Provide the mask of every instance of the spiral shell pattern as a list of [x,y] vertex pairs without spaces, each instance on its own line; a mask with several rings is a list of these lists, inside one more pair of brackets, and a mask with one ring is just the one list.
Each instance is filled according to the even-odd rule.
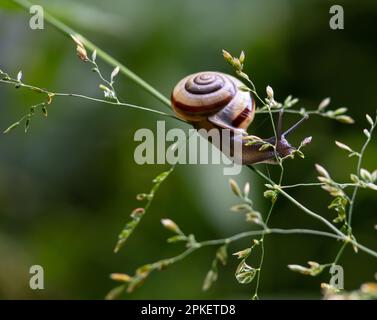
[[253,119],[255,110],[255,102],[249,92],[242,91],[238,88],[244,84],[232,76],[217,72],[202,72],[190,75],[184,78],[177,84],[172,93],[172,105],[175,112],[180,118],[190,122],[198,122],[207,120],[220,127],[225,128],[237,128],[246,130]]

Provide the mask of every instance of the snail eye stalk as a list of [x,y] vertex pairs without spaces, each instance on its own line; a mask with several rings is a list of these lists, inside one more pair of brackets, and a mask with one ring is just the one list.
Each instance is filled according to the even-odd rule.
[[286,137],[294,131],[300,126],[301,126],[303,122],[309,118],[309,116],[308,114],[304,114],[302,118],[296,123],[291,127],[289,129],[282,133],[282,121],[283,111],[280,111],[279,113],[279,117],[277,131],[278,140],[281,140],[281,138],[285,138]]

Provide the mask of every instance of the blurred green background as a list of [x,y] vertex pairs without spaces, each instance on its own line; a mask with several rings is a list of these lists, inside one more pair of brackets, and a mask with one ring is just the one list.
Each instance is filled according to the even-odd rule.
[[[115,256],[113,249],[118,234],[133,208],[140,205],[135,198],[137,193],[149,191],[153,177],[170,167],[161,165],[135,165],[133,135],[138,128],[155,128],[159,116],[70,98],[58,98],[51,107],[48,118],[34,116],[29,133],[25,135],[21,128],[0,137],[0,299],[44,298],[101,299],[115,284],[108,278],[111,272],[131,273],[140,265],[177,254],[184,249],[178,244],[167,245],[165,239],[171,234],[160,226],[160,218],[168,217],[177,222],[184,231],[195,234],[198,240],[221,238],[250,228],[241,215],[233,214],[227,209],[238,202],[229,190],[221,166],[180,165],[162,186],[149,212],[121,252]],[[290,140],[297,145],[304,136],[313,135],[313,142],[306,150],[306,158],[287,162],[285,184],[315,181],[314,163],[322,163],[338,181],[347,181],[356,163],[333,145],[337,139],[359,149],[364,140],[361,130],[366,126],[364,113],[375,113],[377,96],[377,27],[377,1],[302,1],[286,0],[260,1],[242,0],[176,1],[131,0],[87,1],[49,0],[36,2],[81,32],[168,96],[176,82],[187,74],[204,70],[232,71],[222,58],[221,48],[237,54],[243,49],[247,55],[246,68],[262,94],[266,85],[271,85],[280,101],[290,94],[300,97],[300,106],[315,108],[324,97],[332,96],[332,108],[347,107],[357,124],[350,126],[313,116]],[[46,23],[44,31],[33,31],[28,27],[29,17],[26,12],[16,9],[7,0],[1,2],[5,10],[0,11],[0,68],[13,75],[23,69],[25,82],[62,92],[75,92],[100,97],[98,78],[76,56],[74,44]],[[271,235],[266,238],[266,254],[260,292],[261,298],[320,298],[320,282],[329,282],[328,272],[315,278],[307,277],[289,271],[286,266],[290,263],[304,264],[309,260],[327,263],[334,259],[340,244],[328,239],[305,235]],[[215,248],[206,248],[162,272],[153,274],[144,285],[133,294],[122,296],[127,299],[250,299],[254,285],[239,285],[233,276],[238,262],[232,256],[227,267],[221,267],[218,281],[209,292],[201,292],[202,282],[214,256]],[[371,191],[361,191],[354,216],[354,232],[360,242],[376,249],[376,194]],[[38,94],[0,85],[0,128],[5,128],[25,114],[29,106],[40,101]],[[356,289],[363,282],[372,281],[377,268],[377,260],[363,253],[355,254],[348,247],[340,263],[345,269],[345,289]],[[274,227],[326,229],[283,199],[278,204],[269,224]],[[329,220],[335,215],[326,208],[331,199],[322,189],[291,189],[292,195]],[[118,81],[118,91],[125,101],[164,110],[163,106],[121,75]],[[262,197],[263,183],[245,169],[237,181],[241,184],[250,180],[256,207],[265,214],[269,203]],[[36,263],[45,268],[45,290],[33,291],[28,288],[29,267]],[[336,31],[329,29],[329,7],[334,4],[342,4],[345,12],[345,29]],[[250,130],[262,136],[270,135],[265,116],[257,116]],[[377,145],[372,141],[363,166],[371,170],[376,169]],[[246,239],[231,246],[230,253],[243,249],[250,243]],[[297,116],[285,116],[285,127],[296,121]],[[186,126],[170,119],[166,127]],[[251,265],[257,265],[258,252],[248,260]],[[112,69],[99,60],[103,71],[109,74]]]

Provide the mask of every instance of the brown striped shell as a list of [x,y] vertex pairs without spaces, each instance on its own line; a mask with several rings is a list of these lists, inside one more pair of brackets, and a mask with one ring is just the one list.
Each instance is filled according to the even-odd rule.
[[223,73],[215,72],[201,72],[184,77],[174,88],[171,99],[173,108],[176,114],[181,118],[190,122],[198,122],[207,120],[216,125],[223,128],[236,128],[246,130],[254,118],[255,108],[255,101],[249,92],[242,91],[238,88],[244,84],[234,77]]

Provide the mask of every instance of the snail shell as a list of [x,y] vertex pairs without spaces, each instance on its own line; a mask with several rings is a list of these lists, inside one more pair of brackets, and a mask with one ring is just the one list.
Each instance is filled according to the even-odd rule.
[[[216,145],[225,155],[230,156],[235,155],[234,143],[241,143],[242,147],[240,154],[236,155],[239,163],[250,165],[256,163],[277,163],[276,156],[284,157],[296,151],[288,142],[285,137],[299,126],[306,117],[305,117],[284,133],[279,132],[277,136],[274,136],[251,145],[244,139],[248,127],[254,118],[255,112],[255,101],[250,92],[241,90],[243,83],[234,77],[223,73],[207,71],[190,75],[182,79],[175,87],[171,95],[172,106],[177,116],[189,122],[197,129],[204,129],[208,130],[215,128],[219,130],[224,129],[230,129],[232,133],[231,136],[231,143],[229,148],[223,148],[220,141],[220,145]],[[276,146],[274,151],[273,148],[262,149],[261,146],[266,143]],[[278,128],[281,128],[281,116],[279,122]]]
[[191,123],[207,121],[221,128],[236,129],[246,131],[248,127],[253,120],[255,112],[255,101],[249,92],[239,90],[243,83],[234,77],[223,73],[215,72],[200,72],[188,76],[182,79],[175,87],[172,93],[172,105],[175,112],[179,117]]

